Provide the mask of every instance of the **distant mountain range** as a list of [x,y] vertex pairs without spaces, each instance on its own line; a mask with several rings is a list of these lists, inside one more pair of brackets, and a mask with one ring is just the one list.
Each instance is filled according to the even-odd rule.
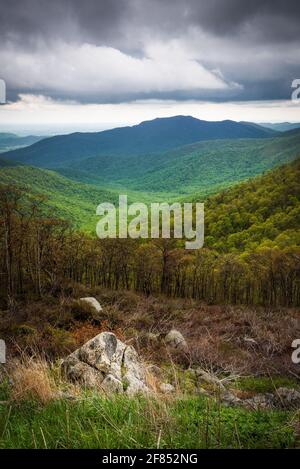
[[4,157],[16,161],[41,167],[52,168],[62,167],[69,163],[77,162],[86,158],[115,155],[139,155],[147,153],[161,152],[192,143],[206,140],[235,139],[245,138],[249,139],[256,138],[266,138],[277,135],[277,132],[254,124],[243,122],[236,122],[228,120],[212,122],[200,120],[189,116],[177,116],[168,118],[159,118],[130,127],[123,127],[96,133],[76,133],[51,137],[42,140],[28,147],[7,153]]
[[266,128],[268,128],[272,130],[283,132],[295,129],[299,129],[300,127],[300,123],[294,123],[285,122],[281,123],[261,123],[260,125]]
[[188,197],[188,200],[203,200],[209,195],[261,174],[270,169],[295,160],[300,154],[300,129],[279,132],[246,122],[207,122],[188,117],[178,116],[173,118],[157,119],[136,126],[115,129],[97,133],[79,133],[43,139],[27,147],[1,154],[0,163],[0,183],[29,187],[34,193],[48,196],[50,206],[55,208],[58,215],[71,220],[74,225],[93,228],[95,223],[95,209],[98,204],[105,201],[116,201],[119,193],[127,193],[131,201],[163,201],[180,200]]
[[0,131],[0,153],[6,152],[15,149],[27,146],[29,146],[42,139],[42,137],[34,136],[29,136],[21,137],[15,134],[11,133],[1,133]]

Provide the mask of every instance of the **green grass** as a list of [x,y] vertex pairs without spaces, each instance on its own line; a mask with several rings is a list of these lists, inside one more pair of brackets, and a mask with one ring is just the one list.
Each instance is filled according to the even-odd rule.
[[282,411],[249,411],[242,409],[222,407],[201,397],[180,398],[166,402],[142,398],[129,399],[123,396],[116,396],[109,399],[96,394],[89,394],[79,401],[55,400],[43,406],[32,400],[22,401],[15,405],[0,404],[0,448],[156,448],[160,438],[160,448],[280,448],[295,447],[295,434],[290,423],[292,415]]
[[299,381],[295,379],[283,376],[274,376],[266,377],[268,376],[256,377],[251,376],[249,377],[243,377],[238,380],[236,384],[237,388],[243,391],[248,391],[258,393],[268,393],[266,392],[274,393],[278,388],[283,387],[297,389],[299,389]]

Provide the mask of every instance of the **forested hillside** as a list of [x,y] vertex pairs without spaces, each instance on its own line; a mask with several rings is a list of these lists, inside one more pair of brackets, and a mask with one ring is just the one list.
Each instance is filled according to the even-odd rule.
[[[244,140],[210,141],[198,143],[177,149],[160,156],[153,163],[152,168],[146,168],[142,175],[141,171],[133,178],[128,172],[124,180],[119,176],[120,182],[126,183],[133,189],[152,190],[156,191],[164,189],[166,191],[176,187],[177,191],[183,193],[194,193],[198,191],[205,195],[214,192],[219,189],[260,174],[267,170],[291,161],[300,155],[300,131],[296,131],[287,137],[259,140]],[[98,173],[95,169],[94,174]]]
[[43,169],[12,164],[4,160],[0,159],[0,184],[8,185],[12,184],[20,188],[24,188],[35,197],[41,195],[44,200],[43,205],[44,209],[51,210],[54,215],[69,222],[75,227],[90,231],[94,231],[97,220],[96,215],[96,208],[99,203],[106,202],[118,203],[118,195],[107,190],[84,184],[75,182],[60,175],[55,172]]
[[283,166],[264,175],[232,188],[208,199],[206,203],[206,234],[205,241],[207,246],[213,247],[221,252],[253,250],[262,246],[278,247],[284,249],[296,244],[300,245],[300,202],[300,158],[293,163]]
[[56,292],[73,282],[116,289],[135,289],[148,295],[162,293],[172,296],[192,297],[215,303],[239,303],[273,305],[300,305],[299,261],[300,257],[299,238],[300,165],[298,161],[273,171],[259,178],[240,185],[210,198],[206,205],[206,235],[204,248],[197,251],[187,251],[174,239],[141,241],[137,240],[100,240],[70,230],[65,222],[44,217],[43,203],[37,208],[36,197],[30,202],[24,192],[16,190],[13,186],[2,188],[0,201],[2,270],[0,291],[3,299],[8,295],[9,300],[17,295],[23,295],[33,291],[40,295],[48,291]]
[[63,175],[78,181],[100,185],[118,186],[122,188],[139,191],[158,192],[177,192],[178,195],[199,193],[202,197],[239,182],[262,173],[267,170],[293,160],[300,154],[300,130],[290,136],[271,139],[254,139],[206,141],[174,149],[170,151],[151,154],[129,155],[120,157],[112,155],[89,158],[57,170]]

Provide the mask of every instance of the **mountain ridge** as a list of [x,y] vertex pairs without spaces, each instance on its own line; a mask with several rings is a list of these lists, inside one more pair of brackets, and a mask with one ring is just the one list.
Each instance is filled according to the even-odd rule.
[[[6,159],[18,160],[23,163],[51,169],[55,167],[63,166],[68,162],[74,162],[91,157],[117,155],[152,153],[164,151],[198,141],[222,139],[255,138],[268,138],[272,135],[271,130],[245,123],[241,123],[229,120],[219,121],[205,121],[189,116],[175,116],[167,118],[156,118],[131,127],[121,127],[105,131],[84,133],[77,132],[66,135],[60,135],[43,139],[28,147],[3,154]],[[276,136],[277,132],[273,131]]]

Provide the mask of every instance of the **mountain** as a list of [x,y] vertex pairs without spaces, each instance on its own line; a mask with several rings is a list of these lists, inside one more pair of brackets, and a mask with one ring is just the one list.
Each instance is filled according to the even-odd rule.
[[281,123],[261,123],[260,126],[271,129],[272,130],[283,132],[284,132],[295,129],[299,129],[300,127],[300,123],[294,123],[285,122]]
[[114,193],[91,186],[72,181],[52,171],[28,166],[23,166],[15,165],[13,166],[1,165],[2,160],[0,158],[0,184],[5,185],[14,185],[23,188],[28,189],[28,193],[35,195],[41,195],[46,197],[45,207],[54,211],[55,216],[71,222],[73,226],[89,231],[94,232],[97,220],[96,214],[96,208],[99,203],[106,202],[118,203],[118,195]]
[[21,137],[12,133],[0,133],[0,153],[9,151],[15,149],[31,145],[40,140],[41,140],[42,137],[35,136],[31,136]]
[[168,191],[175,187],[180,193],[190,193],[199,191],[205,194],[260,174],[267,170],[291,161],[300,156],[300,131],[290,131],[289,135],[272,139],[265,139],[214,141],[200,142],[171,151],[161,156],[158,162],[150,169],[138,174],[134,174],[119,182],[125,184],[132,189],[136,190],[153,191],[163,190]]
[[267,138],[277,133],[261,127],[247,123],[241,123],[228,120],[216,122],[203,121],[189,116],[177,116],[168,118],[159,118],[130,127],[123,127],[96,133],[75,133],[67,135],[62,135],[44,139],[26,148],[13,151],[5,154],[5,158],[36,166],[50,168],[62,167],[69,163],[77,162],[86,158],[104,156],[109,160],[111,155],[138,155],[164,151],[181,146],[203,140],[254,138]]
[[138,155],[112,155],[108,158],[104,156],[95,157],[76,162],[57,169],[63,176],[82,182],[99,185],[108,185],[137,191],[156,192],[177,192],[177,194],[189,194],[197,192],[203,195],[214,192],[220,189],[257,175],[269,169],[293,160],[300,155],[300,131],[292,131],[279,137],[266,139],[242,139],[203,141],[181,147],[164,152]]

